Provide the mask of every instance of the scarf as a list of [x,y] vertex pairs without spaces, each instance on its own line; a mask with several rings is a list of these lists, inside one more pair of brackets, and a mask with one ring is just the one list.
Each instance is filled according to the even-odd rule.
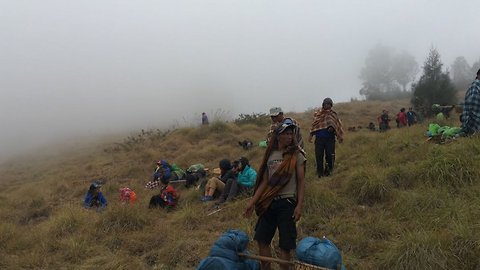
[[296,171],[296,165],[298,150],[291,153],[284,154],[282,163],[280,164],[278,168],[269,179],[263,179],[264,175],[263,173],[259,175],[257,182],[258,184],[262,181],[268,181],[267,187],[257,202],[255,206],[255,211],[258,217],[260,216],[267,210],[274,198],[282,188],[286,186],[292,176]]
[[325,111],[323,108],[319,111],[315,111],[313,119],[313,122],[310,131],[312,133],[319,130],[328,128],[330,126],[334,128],[337,137],[342,138],[343,138],[343,133],[342,124],[338,117],[336,112],[335,111],[330,109],[326,110]]

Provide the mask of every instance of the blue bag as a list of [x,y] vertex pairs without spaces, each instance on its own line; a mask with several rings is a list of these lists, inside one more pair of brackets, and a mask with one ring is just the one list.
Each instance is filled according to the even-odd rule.
[[342,263],[342,257],[340,252],[333,242],[332,242],[326,238],[321,239],[314,237],[306,237],[299,242],[296,249],[296,256],[298,260],[305,263],[323,267],[331,269],[337,269],[337,265],[342,265],[342,270],[345,269]]
[[260,270],[260,265],[256,260],[245,259],[238,256],[239,251],[240,252],[244,253],[249,242],[248,236],[245,232],[238,230],[229,230],[221,236],[214,244],[210,251],[209,257],[201,261],[197,269],[198,270],[215,270],[219,269],[228,270]]

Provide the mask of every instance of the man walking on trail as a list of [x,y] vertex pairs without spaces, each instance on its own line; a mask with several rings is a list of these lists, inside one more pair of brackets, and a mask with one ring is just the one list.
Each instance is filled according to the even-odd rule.
[[[331,98],[325,98],[322,104],[322,108],[315,111],[312,124],[310,131],[309,142],[313,143],[313,138],[315,135],[315,153],[317,168],[317,173],[318,177],[328,176],[333,172],[335,157],[335,138],[337,138],[340,143],[343,141],[343,133],[342,124],[338,117],[336,112],[332,110],[333,102]],[[326,165],[324,168],[324,158],[325,157]]]
[[[262,164],[259,170],[254,195],[248,204],[244,214],[245,217],[250,217],[254,209],[259,218],[256,225],[254,239],[257,241],[260,255],[263,256],[271,257],[271,253],[270,244],[278,227],[279,235],[280,258],[284,260],[290,260],[291,256],[291,251],[296,248],[296,240],[297,236],[296,223],[301,217],[304,199],[305,188],[305,184],[304,180],[306,159],[303,151],[294,139],[296,127],[291,119],[286,118],[277,128],[272,135],[270,142],[263,158]],[[270,262],[262,261],[262,270],[266,269],[270,269]],[[289,265],[282,265],[282,269],[289,269]]]
[[[269,112],[272,122],[270,129],[267,135],[267,142],[269,142],[271,137],[280,123],[285,119],[283,111],[280,107],[272,107]],[[304,144],[302,136],[300,131],[300,127],[297,122],[292,118],[288,118],[292,120],[295,125],[295,138],[301,148],[304,149]]]
[[465,98],[463,111],[460,117],[461,123],[462,133],[465,135],[472,135],[480,130],[480,68],[477,72],[475,80],[472,83],[470,87],[465,94]]
[[208,125],[209,123],[208,117],[207,116],[205,112],[203,112],[202,115],[202,125]]

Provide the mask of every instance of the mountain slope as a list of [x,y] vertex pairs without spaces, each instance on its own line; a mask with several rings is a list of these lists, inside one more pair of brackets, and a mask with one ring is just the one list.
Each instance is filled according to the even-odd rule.
[[[122,142],[95,145],[59,155],[7,163],[1,168],[3,188],[0,192],[0,258],[0,268],[92,269],[97,266],[107,269],[192,269],[205,257],[216,238],[229,228],[242,229],[252,236],[256,218],[246,219],[241,216],[246,204],[246,198],[240,198],[215,214],[208,216],[211,205],[198,202],[202,192],[178,186],[181,194],[179,208],[171,212],[147,209],[148,201],[155,192],[143,189],[143,185],[150,178],[156,159],[166,159],[183,167],[200,162],[213,169],[221,158],[238,159],[241,155],[249,158],[254,168],[258,169],[264,150],[256,146],[248,152],[240,148],[236,142],[247,138],[257,142],[265,137],[268,125],[263,125],[214,122],[208,127],[178,129],[171,131],[145,131],[127,138]],[[474,269],[479,266],[480,236],[478,228],[480,179],[479,157],[480,147],[479,138],[462,138],[445,145],[425,142],[426,123],[408,128],[393,129],[385,133],[373,132],[365,129],[347,133],[343,144],[337,144],[336,167],[333,177],[319,179],[315,176],[313,145],[306,142],[307,158],[307,190],[304,215],[298,225],[300,236],[328,236],[341,250],[348,269]],[[384,107],[392,113],[409,104],[405,101],[395,103],[367,102],[353,102],[334,105],[346,127],[366,125],[374,121]],[[109,200],[109,208],[101,213],[82,210],[81,201],[91,180],[101,177],[107,180],[103,190]],[[118,188],[128,185],[137,192],[139,200],[132,206],[121,205],[118,201]],[[288,114],[300,122],[305,138],[311,119],[312,111]],[[458,126],[456,114],[447,124]],[[251,248],[256,253],[256,246],[252,242]]]

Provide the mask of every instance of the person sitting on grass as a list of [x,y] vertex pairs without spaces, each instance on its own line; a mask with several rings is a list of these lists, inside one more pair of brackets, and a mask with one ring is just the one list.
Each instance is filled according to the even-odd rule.
[[176,191],[172,185],[167,182],[169,181],[161,180],[162,184],[163,184],[160,189],[160,193],[155,195],[151,197],[149,204],[149,208],[164,208],[168,210],[171,210],[176,207],[178,200],[179,197]]
[[256,171],[250,166],[249,161],[246,157],[242,157],[237,161],[233,161],[233,170],[237,177],[228,179],[226,183],[223,191],[217,204],[220,204],[231,201],[239,194],[246,193],[252,189],[255,184],[257,175]]
[[90,186],[84,199],[84,205],[83,203],[84,208],[89,209],[103,210],[107,205],[107,200],[103,194],[100,190],[100,188],[102,185],[100,181],[94,181]]
[[232,172],[232,167],[231,162],[227,159],[223,159],[219,162],[220,172],[220,177],[213,177],[208,180],[205,186],[205,191],[204,195],[201,199],[202,202],[206,202],[214,200],[214,198],[219,196],[223,191],[226,183],[228,179],[236,178],[233,171]]
[[156,181],[167,180],[172,176],[171,167],[166,160],[160,160],[156,162],[156,167],[153,174],[153,181]]

